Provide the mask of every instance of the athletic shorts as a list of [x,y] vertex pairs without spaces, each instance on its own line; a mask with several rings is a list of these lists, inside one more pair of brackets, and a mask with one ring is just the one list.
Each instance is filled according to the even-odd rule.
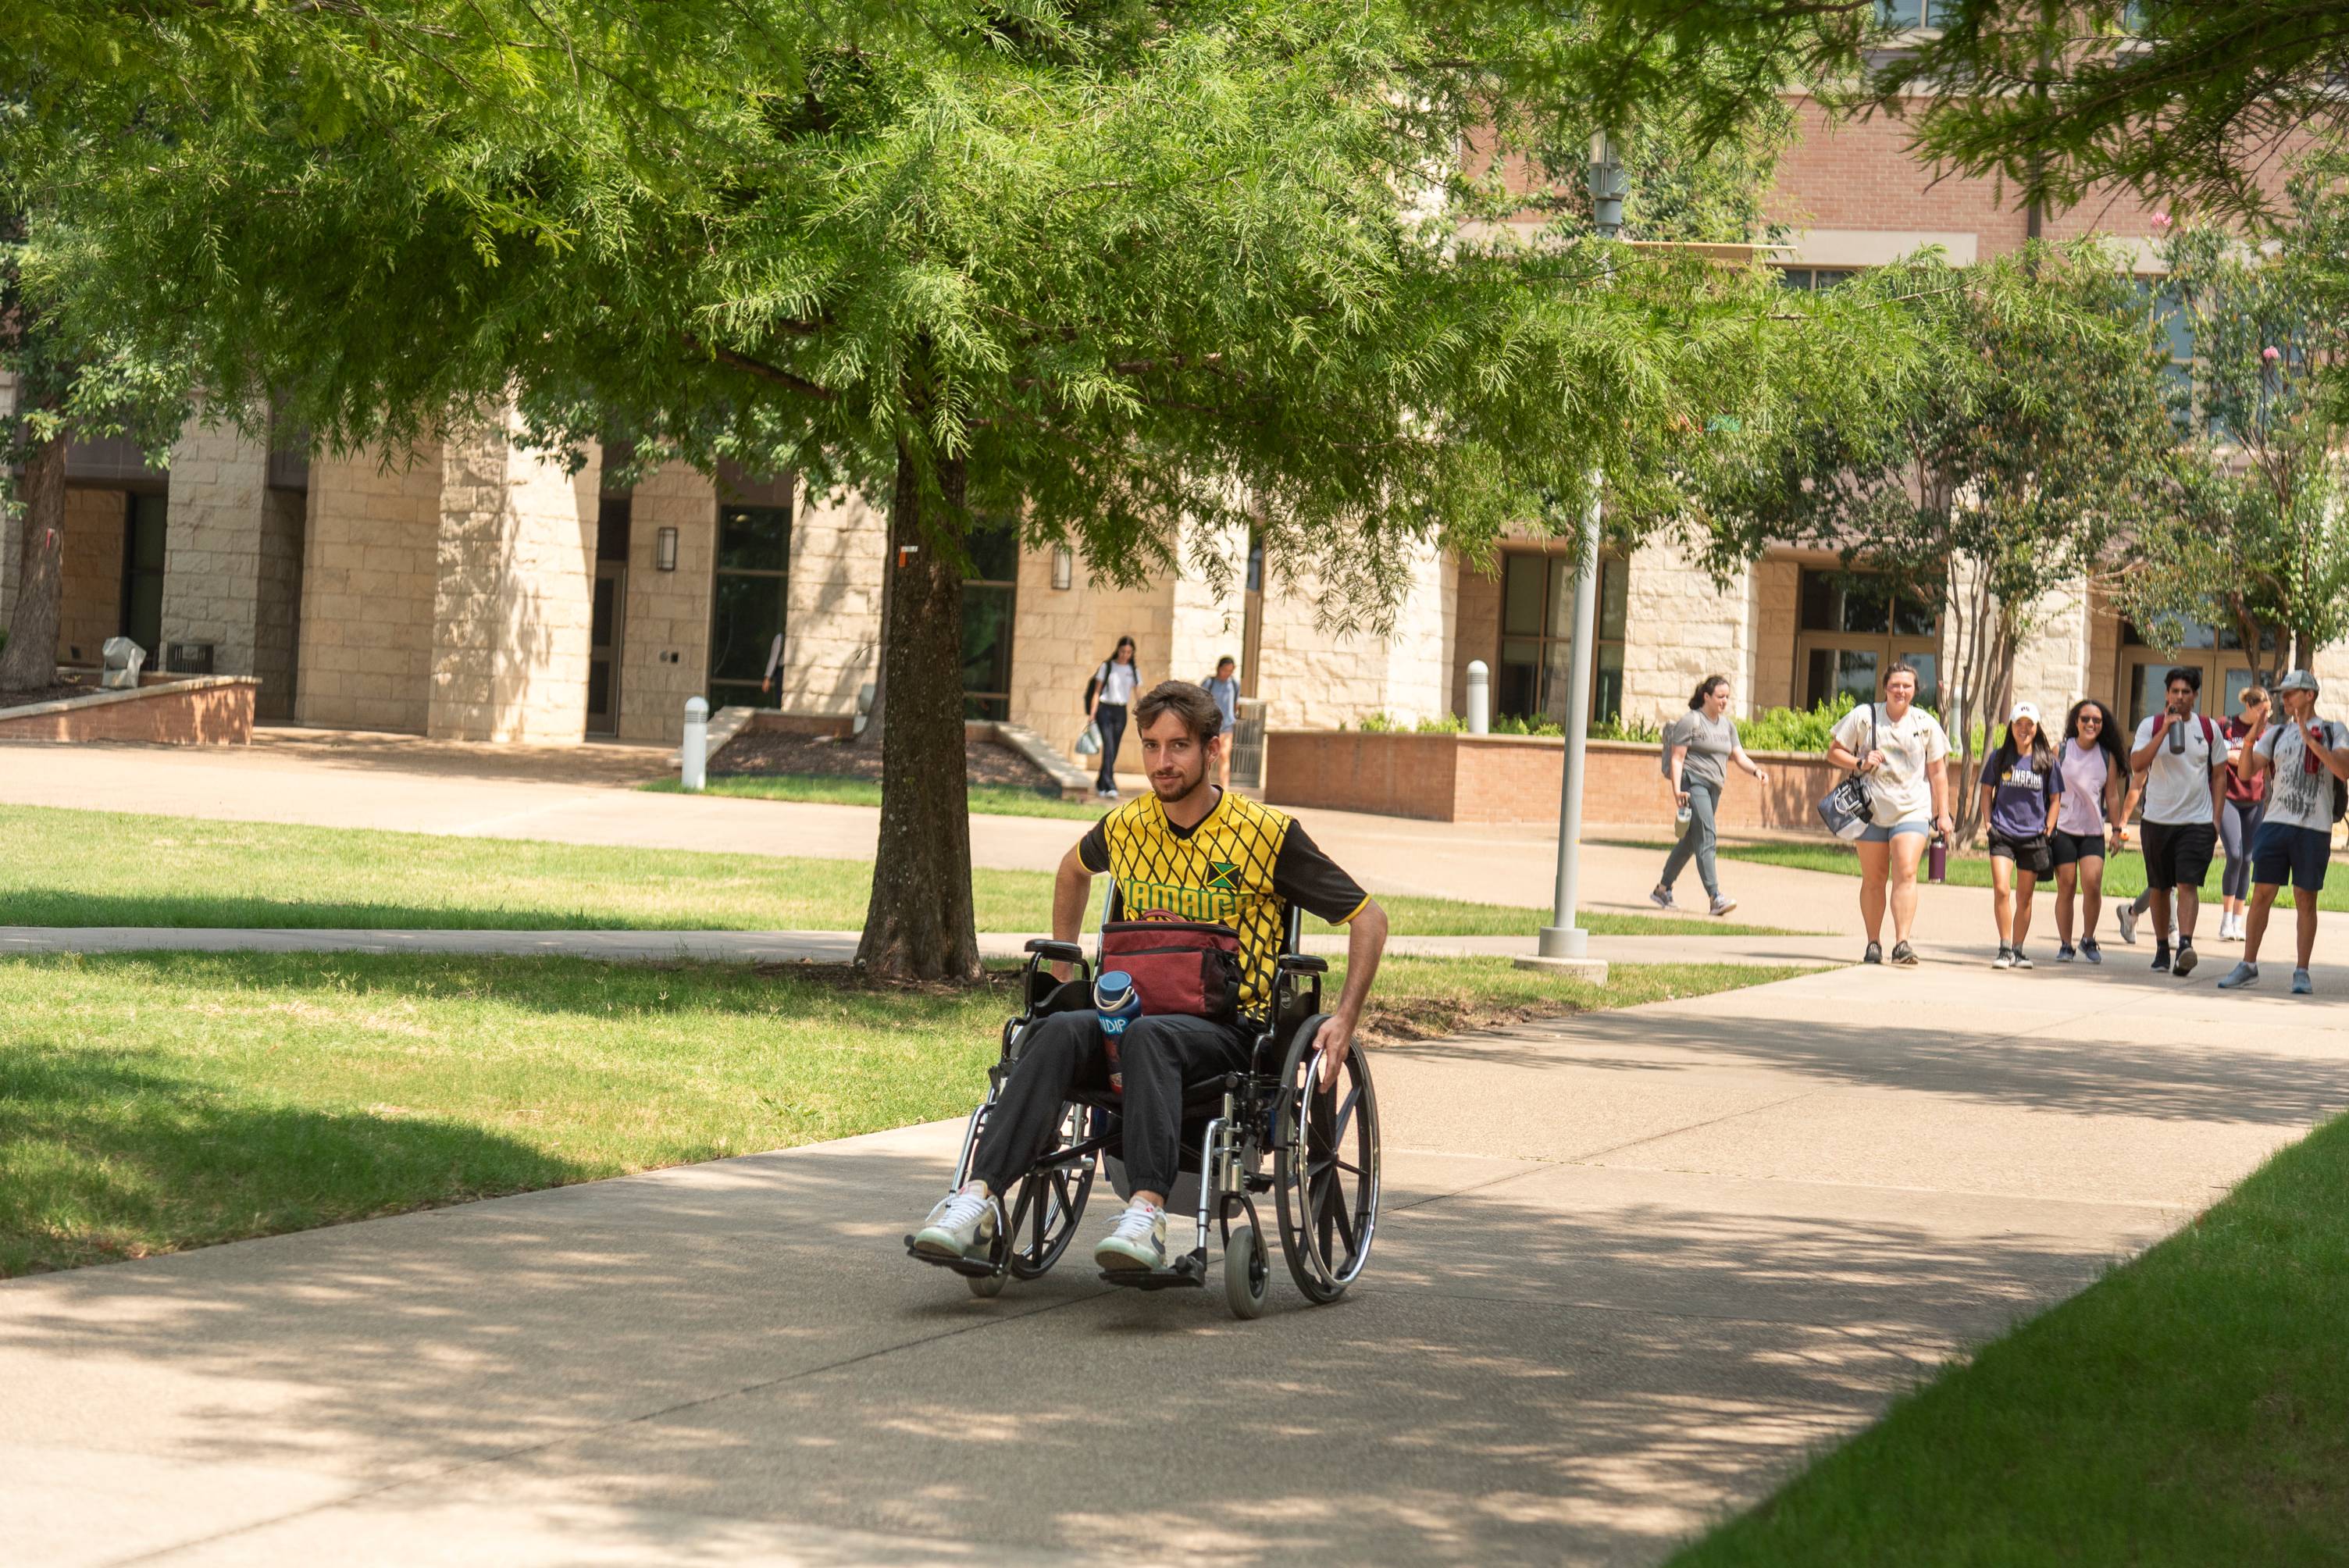
[[1871,843],[1884,843],[1899,835],[1912,834],[1930,838],[1933,830],[1932,824],[1929,820],[1919,819],[1905,820],[1888,827],[1872,823],[1865,830],[1857,841]]
[[2054,864],[2047,838],[2043,835],[2017,838],[1993,830],[1989,835],[1989,854],[1993,858],[2004,858],[2013,862],[2018,872],[2027,872],[2034,876],[2044,878],[2052,874]]
[[2199,889],[2207,876],[2217,845],[2217,830],[2215,823],[2165,824],[2147,820],[2142,824],[2143,848],[2147,887],[2166,891],[2182,885]]
[[2282,822],[2262,823],[2255,836],[2251,849],[2253,883],[2283,886],[2287,881],[2295,888],[2320,891],[2324,887],[2331,848],[2330,832]]
[[2049,839],[2050,856],[2055,866],[2072,865],[2085,861],[2105,859],[2107,852],[2106,839],[2103,833],[2075,834],[2058,830]]

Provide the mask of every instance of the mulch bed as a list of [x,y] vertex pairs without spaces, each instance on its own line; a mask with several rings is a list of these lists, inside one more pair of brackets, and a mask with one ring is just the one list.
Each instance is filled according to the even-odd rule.
[[[837,738],[772,732],[747,732],[738,736],[713,761],[712,776],[761,776],[792,775],[858,778],[878,781],[883,763],[878,749],[848,743]],[[1058,794],[1051,778],[1009,748],[988,741],[966,740],[967,779],[969,783],[1025,789]]]
[[99,689],[94,683],[56,684],[25,692],[0,692],[0,709],[29,706],[93,695]]

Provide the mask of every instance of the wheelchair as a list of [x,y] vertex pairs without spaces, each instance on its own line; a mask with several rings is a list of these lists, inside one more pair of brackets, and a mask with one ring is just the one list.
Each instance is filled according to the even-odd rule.
[[[1257,1028],[1247,1070],[1217,1074],[1185,1086],[1180,1179],[1166,1201],[1169,1212],[1191,1212],[1197,1224],[1195,1248],[1159,1271],[1101,1271],[1103,1282],[1148,1291],[1207,1285],[1210,1241],[1220,1239],[1226,1305],[1241,1320],[1260,1316],[1268,1297],[1272,1268],[1257,1200],[1269,1195],[1288,1271],[1309,1303],[1336,1302],[1361,1273],[1374,1239],[1381,1189],[1377,1103],[1365,1052],[1358,1042],[1326,1092],[1313,1083],[1326,960],[1300,953],[1299,913],[1291,907],[1276,966],[1270,1016]],[[1011,1279],[1032,1280],[1049,1272],[1071,1246],[1097,1176],[1106,1175],[1121,1196],[1130,1196],[1122,1161],[1121,1099],[1106,1088],[1077,1089],[1064,1105],[1053,1143],[1006,1192],[995,1194],[996,1232],[988,1256],[950,1259],[926,1256],[905,1237],[909,1256],[960,1274],[975,1296],[994,1298]],[[1020,1014],[1004,1025],[1001,1057],[989,1069],[987,1099],[969,1118],[949,1192],[964,1185],[987,1119],[1020,1057],[1023,1037],[1039,1020],[1063,1010],[1090,1009],[1093,966],[1078,944],[1037,939],[1028,942]],[[1121,918],[1114,884],[1104,899],[1104,923]],[[1055,962],[1074,965],[1075,978],[1059,983],[1045,966]]]

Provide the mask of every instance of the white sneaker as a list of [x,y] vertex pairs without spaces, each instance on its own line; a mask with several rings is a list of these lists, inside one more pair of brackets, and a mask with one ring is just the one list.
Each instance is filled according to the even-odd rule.
[[1110,1233],[1095,1245],[1094,1261],[1104,1270],[1120,1272],[1135,1270],[1158,1271],[1165,1266],[1165,1211],[1136,1202],[1129,1206]]
[[926,1255],[949,1259],[982,1256],[993,1239],[996,1224],[996,1205],[986,1197],[975,1192],[956,1192],[937,1203],[912,1241],[916,1250]]
[[1651,903],[1660,909],[1670,911],[1676,908],[1672,891],[1660,886],[1651,891],[1648,896]]
[[1738,901],[1732,897],[1723,894],[1714,896],[1711,901],[1710,911],[1711,914],[1717,917],[1726,915],[1738,906]]

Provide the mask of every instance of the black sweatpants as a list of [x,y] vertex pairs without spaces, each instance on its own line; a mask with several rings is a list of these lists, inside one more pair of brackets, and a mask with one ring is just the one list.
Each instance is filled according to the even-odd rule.
[[1095,705],[1094,720],[1100,731],[1102,746],[1096,782],[1097,790],[1104,792],[1116,789],[1115,770],[1129,714],[1127,705],[1102,702]]
[[[1148,1016],[1131,1023],[1121,1040],[1123,1160],[1133,1189],[1167,1193],[1177,1179],[1184,1086],[1223,1072],[1245,1070],[1252,1049],[1244,1027],[1182,1016]],[[1051,1015],[1034,1026],[973,1154],[972,1175],[1004,1193],[1049,1147],[1071,1089],[1107,1086],[1109,1068],[1098,1016],[1089,1008]]]

